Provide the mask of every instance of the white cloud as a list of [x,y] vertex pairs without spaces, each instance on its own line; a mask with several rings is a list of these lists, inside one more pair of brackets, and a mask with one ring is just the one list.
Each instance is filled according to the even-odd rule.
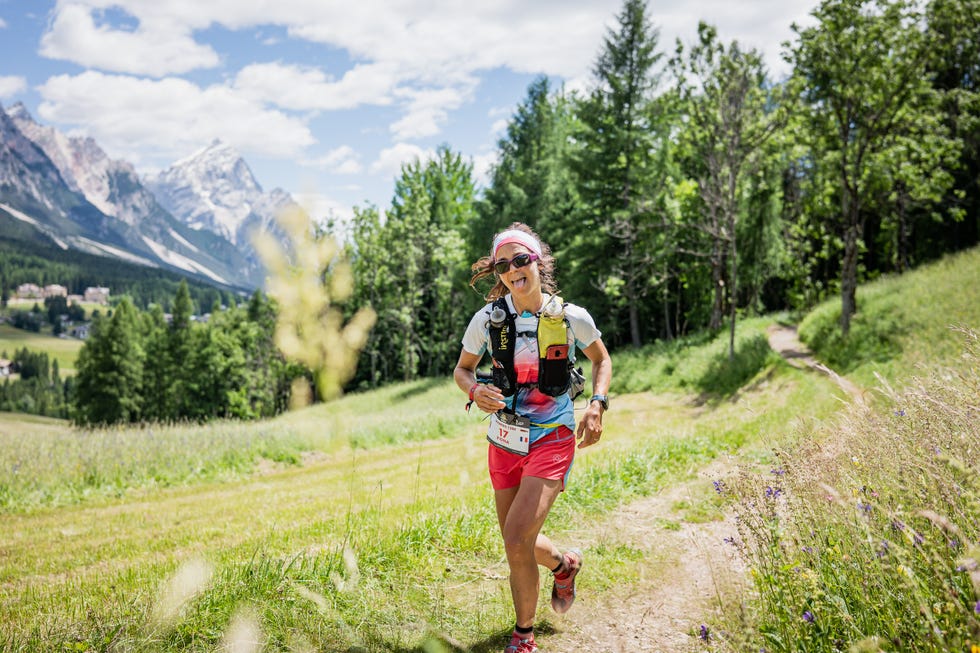
[[473,165],[473,175],[475,183],[479,187],[485,187],[489,186],[490,180],[490,174],[493,167],[498,161],[498,151],[492,151],[494,152],[475,155],[472,159]]
[[416,160],[426,161],[436,156],[436,152],[431,149],[424,149],[416,145],[405,143],[399,143],[394,146],[381,151],[376,161],[370,167],[371,174],[385,175],[393,178],[399,176],[403,164],[411,163]]
[[0,29],[5,29],[7,26],[7,24],[5,20],[1,17],[0,18]]
[[355,150],[350,146],[344,145],[329,151],[324,156],[304,161],[304,165],[324,168],[333,174],[348,175],[362,173],[363,167],[359,160],[359,156]]
[[60,75],[51,78],[38,89],[43,98],[37,113],[45,120],[66,124],[85,125],[85,131],[116,157],[126,158],[138,165],[152,165],[154,161],[146,161],[148,151],[158,159],[166,156],[165,162],[199,148],[202,143],[218,138],[243,152],[280,157],[298,156],[302,149],[316,142],[307,126],[297,119],[267,108],[235,92],[233,88],[221,85],[201,88],[185,80],[172,78],[153,80],[111,75],[89,71],[76,76]]
[[490,132],[491,136],[496,137],[500,137],[504,135],[509,124],[510,120],[508,119],[498,119],[491,125]]
[[335,81],[328,78],[321,70],[307,66],[285,65],[278,63],[265,63],[246,66],[238,73],[234,86],[249,97],[294,110],[331,110],[355,108],[363,104],[385,105],[391,103],[391,91],[397,79],[391,66],[376,64],[358,65],[346,72],[341,80]]
[[470,99],[476,82],[472,81],[462,87],[455,88],[405,89],[397,90],[396,95],[406,99],[406,112],[403,117],[391,125],[390,129],[397,141],[431,136],[439,133],[441,124],[445,122],[450,111],[457,109]]
[[27,89],[27,83],[25,78],[18,76],[0,76],[0,99],[5,99],[13,97]]
[[338,227],[342,230],[348,225],[353,217],[353,209],[323,193],[307,191],[294,192],[290,193],[295,200],[308,214],[315,223],[322,223],[326,220],[331,219],[338,223]]
[[218,54],[209,46],[194,42],[190,32],[190,26],[177,19],[151,21],[138,15],[139,27],[132,31],[114,28],[107,25],[96,25],[92,8],[81,4],[63,3],[58,6],[48,31],[41,38],[40,54],[48,58],[66,60],[84,66],[108,71],[150,75],[160,77],[169,74],[186,72],[199,68],[209,68],[219,65]]
[[[585,89],[603,37],[623,8],[621,0],[498,0],[492,3],[460,3],[455,0],[401,0],[394,8],[389,0],[359,0],[353,4],[317,0],[60,0],[42,41],[41,54],[108,71],[162,76],[221,65],[218,52],[203,40],[202,31],[216,25],[232,30],[284,30],[290,36],[344,52],[354,64],[347,70],[335,72],[291,63],[255,63],[230,73],[237,91],[257,104],[263,102],[294,111],[323,111],[398,103],[404,113],[389,127],[395,141],[438,135],[451,112],[472,100],[478,74],[497,69],[557,76],[566,80],[566,90]],[[788,25],[815,4],[816,0],[759,0],[749,4],[719,0],[666,0],[648,5],[649,19],[661,31],[660,50],[670,54],[678,37],[688,43],[695,38],[699,17],[716,25],[723,40],[737,36],[744,47],[759,47],[773,72],[782,72],[779,43],[792,36]],[[132,17],[135,27],[108,23],[106,8]]]

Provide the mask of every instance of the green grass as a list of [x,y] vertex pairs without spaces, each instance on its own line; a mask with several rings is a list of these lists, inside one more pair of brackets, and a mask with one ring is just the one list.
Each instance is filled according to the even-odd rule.
[[8,324],[0,324],[0,358],[6,352],[6,358],[11,359],[17,349],[26,348],[34,352],[40,352],[47,353],[50,360],[57,360],[62,377],[75,374],[75,364],[79,353],[84,343],[80,340],[72,338],[60,338],[49,335],[34,333],[12,327]]
[[[236,637],[261,640],[266,651],[500,651],[513,620],[504,559],[485,468],[484,421],[463,411],[464,397],[448,379],[399,385],[290,413],[265,422],[79,431],[59,421],[0,414],[0,487],[7,488],[0,532],[0,650],[207,651],[231,647]],[[898,360],[868,357],[873,346],[859,347],[855,378],[894,373],[929,360],[946,363],[923,391],[876,393],[871,410],[841,413],[843,394],[827,377],[794,369],[758,345],[768,320],[740,321],[735,365],[727,365],[726,338],[701,336],[614,357],[616,385],[601,447],[585,449],[576,460],[569,486],[550,516],[545,530],[562,546],[584,541],[592,573],[582,578],[581,594],[604,597],[643,590],[631,585],[656,565],[629,538],[608,527],[611,514],[622,505],[693,478],[710,463],[732,455],[745,466],[719,497],[704,480],[704,496],[687,499],[659,522],[664,532],[711,519],[736,506],[742,528],[739,545],[753,571],[754,594],[726,602],[741,608],[713,628],[709,647],[725,650],[834,650],[876,635],[901,650],[967,650],[975,640],[970,574],[980,517],[976,481],[976,359],[962,360],[963,336],[940,326],[895,329]],[[925,287],[945,298],[940,280],[956,274],[973,283],[971,253],[923,271],[937,276],[922,286],[914,274],[862,290],[862,312],[909,310],[908,319],[923,319],[929,303],[902,297]],[[951,293],[942,313],[976,325],[976,306],[956,306]],[[562,626],[542,615],[539,640]],[[918,342],[941,335],[960,343]]]
[[[461,410],[465,399],[449,380],[396,386],[291,413],[263,423],[88,431],[74,431],[56,420],[0,421],[0,478],[12,488],[0,544],[5,554],[0,580],[0,637],[16,650],[214,650],[233,628],[258,628],[271,650],[422,651],[434,635],[474,652],[500,650],[512,617],[505,565],[485,469],[484,421]],[[583,583],[584,591],[608,593],[635,581],[639,568],[652,564],[631,542],[610,536],[601,525],[614,508],[686,478],[722,453],[741,451],[754,459],[767,459],[769,443],[805,410],[834,411],[838,405],[827,381],[778,363],[763,368],[738,398],[706,404],[688,392],[619,394],[607,418],[603,447],[584,451],[575,464],[571,483],[550,517],[546,530],[559,542],[575,541],[594,528],[586,554],[599,572]],[[182,609],[162,610],[161,588],[184,564],[199,571],[200,590]],[[26,475],[30,483],[9,474],[14,451]],[[162,625],[152,617],[160,612],[177,615]]]
[[721,624],[712,624],[713,638],[705,644],[710,650],[744,651],[852,650],[976,651],[980,645],[980,529],[980,476],[976,461],[980,443],[980,337],[980,250],[971,250],[900,277],[884,279],[859,289],[859,308],[850,338],[842,339],[833,329],[840,310],[829,302],[806,317],[800,331],[819,354],[873,389],[870,407],[857,407],[815,428],[799,431],[793,442],[779,442],[777,468],[744,471],[731,485],[728,497],[739,517],[740,535],[737,545],[749,567],[754,592],[751,600],[729,605]]
[[980,249],[976,248],[948,257],[906,275],[892,276],[859,287],[857,294],[858,311],[852,319],[851,332],[847,338],[841,337],[839,325],[841,311],[839,298],[827,301],[806,316],[799,328],[800,337],[829,365],[842,373],[849,373],[860,382],[872,385],[876,374],[895,379],[908,377],[934,362],[954,359],[962,352],[962,339],[952,327],[980,327]]
[[717,399],[730,396],[754,377],[758,372],[778,358],[767,345],[766,328],[773,320],[766,317],[742,320],[737,323],[734,359],[729,359],[729,332],[726,328],[713,337],[706,333],[696,334],[673,341],[661,341],[632,352],[624,351],[615,355],[615,372],[612,389],[617,392],[668,391],[699,392],[706,398]]

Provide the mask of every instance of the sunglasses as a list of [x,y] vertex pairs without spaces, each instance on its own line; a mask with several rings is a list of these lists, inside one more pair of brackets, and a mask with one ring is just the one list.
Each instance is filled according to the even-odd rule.
[[538,255],[531,253],[521,253],[510,259],[500,259],[492,263],[493,270],[499,275],[507,273],[512,267],[520,269],[539,259]]

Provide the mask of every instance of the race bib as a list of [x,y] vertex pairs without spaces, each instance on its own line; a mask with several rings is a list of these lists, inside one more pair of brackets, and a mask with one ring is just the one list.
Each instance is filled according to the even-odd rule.
[[530,419],[511,413],[493,413],[487,437],[490,443],[505,450],[523,456],[529,453],[530,428]]

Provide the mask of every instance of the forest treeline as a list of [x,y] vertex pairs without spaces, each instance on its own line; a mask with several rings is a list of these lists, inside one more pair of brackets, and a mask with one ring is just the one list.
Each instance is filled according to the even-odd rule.
[[720,40],[714,27],[702,22],[691,44],[664,44],[643,0],[627,0],[596,57],[588,91],[570,93],[542,78],[533,81],[498,144],[498,159],[485,190],[475,187],[471,165],[445,145],[433,160],[404,166],[386,214],[374,208],[357,209],[348,253],[355,270],[354,304],[374,307],[378,320],[361,360],[355,383],[368,387],[392,381],[448,373],[458,354],[460,330],[483,299],[467,287],[470,264],[487,254],[491,235],[514,221],[526,221],[552,246],[563,297],[590,309],[611,348],[638,346],[702,329],[732,328],[739,314],[805,309],[833,295],[841,299],[841,332],[846,336],[856,310],[856,284],[885,273],[897,272],[978,242],[980,149],[980,0],[885,1],[825,0],[813,11],[814,25],[797,29],[783,53],[792,71],[782,80],[772,80],[758,51]]
[[[783,49],[790,73],[778,81],[770,76],[758,51],[721,40],[713,26],[703,22],[687,43],[665,44],[643,0],[625,0],[595,59],[588,89],[578,92],[553,87],[548,78],[535,79],[508,123],[486,188],[477,186],[471,163],[446,144],[432,158],[403,165],[389,208],[356,207],[345,248],[355,284],[346,312],[372,308],[377,318],[348,389],[449,374],[458,356],[461,331],[487,288],[470,289],[470,265],[487,254],[492,234],[517,220],[530,224],[553,248],[562,296],[591,310],[610,348],[635,347],[705,329],[734,331],[738,316],[782,310],[802,311],[831,296],[840,298],[842,338],[857,313],[856,285],[976,244],[980,230],[980,0],[930,0],[924,3],[878,0],[824,0]],[[127,323],[143,336],[142,385],[129,383],[124,370],[94,378],[98,337],[86,344],[78,366],[76,418],[91,422],[231,416],[256,417],[285,407],[289,380],[305,373],[289,367],[269,348],[259,357],[230,357],[175,366],[180,347],[222,352],[221,338],[271,338],[272,328],[238,308],[177,338],[173,324],[165,328],[158,308],[151,319],[122,304],[100,330]],[[160,397],[145,395],[102,409],[96,395],[108,387],[166,389]],[[229,401],[188,394],[195,381],[210,373]],[[260,401],[238,397],[235,383],[254,389],[256,374],[274,378]],[[165,342],[170,368],[154,368]]]

